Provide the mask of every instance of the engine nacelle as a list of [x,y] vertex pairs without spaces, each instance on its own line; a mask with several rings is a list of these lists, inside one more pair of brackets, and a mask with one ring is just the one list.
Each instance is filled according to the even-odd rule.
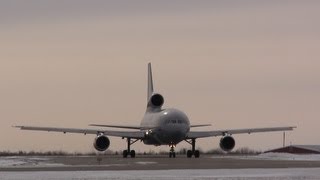
[[162,95],[160,94],[153,94],[150,99],[149,102],[149,104],[155,107],[161,107],[164,103],[164,99]]
[[107,150],[110,144],[110,141],[108,137],[103,135],[100,135],[96,137],[93,144],[95,149],[99,151],[103,151]]
[[231,136],[225,136],[221,138],[220,141],[220,148],[225,151],[231,151],[235,146],[235,141],[233,137]]

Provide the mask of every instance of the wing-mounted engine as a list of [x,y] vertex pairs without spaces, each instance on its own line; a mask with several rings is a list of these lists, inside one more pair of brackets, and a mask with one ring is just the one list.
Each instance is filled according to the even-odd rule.
[[98,135],[95,139],[93,144],[95,149],[99,151],[103,151],[107,150],[110,144],[110,141],[108,137],[103,135]]
[[148,107],[159,108],[161,108],[164,103],[164,99],[162,95],[157,93],[154,94],[149,98]]
[[220,148],[225,151],[229,151],[228,152],[232,150],[235,146],[235,141],[233,137],[229,135],[225,136],[220,139]]

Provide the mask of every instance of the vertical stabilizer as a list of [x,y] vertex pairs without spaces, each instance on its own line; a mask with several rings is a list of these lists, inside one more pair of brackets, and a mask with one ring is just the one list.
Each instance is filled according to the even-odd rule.
[[152,72],[151,63],[148,63],[148,85],[147,94],[148,92],[147,97],[147,101],[149,101],[149,100],[152,95],[154,90],[153,89],[153,85]]

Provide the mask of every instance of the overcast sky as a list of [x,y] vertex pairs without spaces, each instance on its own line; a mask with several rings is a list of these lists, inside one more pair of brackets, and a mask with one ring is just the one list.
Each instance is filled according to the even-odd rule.
[[[86,128],[89,123],[135,125],[139,124],[145,111],[146,97],[147,62],[152,62],[154,74],[155,89],[165,97],[165,107],[176,107],[186,112],[192,124],[212,123],[213,127],[201,128],[207,130],[216,129],[247,128],[294,125],[299,126],[296,130],[287,134],[287,144],[319,144],[320,108],[320,1],[224,1],[107,1],[86,1],[82,0],[58,1],[33,0],[25,1],[0,1],[0,150],[43,150],[92,151],[93,136],[88,135],[22,131],[10,127],[14,125],[29,125]],[[237,147],[248,147],[263,150],[282,146],[282,132],[235,136]],[[198,139],[198,146],[205,150],[218,147],[219,138]],[[123,150],[127,144],[120,138],[111,138],[111,150]],[[138,143],[132,148],[138,150],[160,149]],[[177,148],[190,146],[182,141]],[[162,150],[169,150],[168,146],[162,146]]]

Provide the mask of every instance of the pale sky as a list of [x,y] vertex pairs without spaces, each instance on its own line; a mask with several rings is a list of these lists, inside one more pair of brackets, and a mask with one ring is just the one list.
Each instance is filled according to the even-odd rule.
[[[10,127],[14,125],[28,125],[85,128],[91,123],[133,125],[138,125],[145,111],[146,97],[147,62],[152,62],[154,74],[155,89],[165,97],[165,107],[173,107],[183,110],[189,117],[192,124],[212,123],[212,127],[196,129],[205,130],[295,125],[299,127],[292,132],[287,133],[287,144],[319,144],[320,110],[320,1],[235,1],[148,1],[90,1],[78,0],[62,1],[44,0],[16,1],[0,1],[0,120],[0,150],[38,150],[93,151],[93,135],[70,134],[22,131]],[[245,135],[235,135],[236,148],[247,147],[263,150],[282,146],[282,132]],[[206,138],[197,140],[197,146],[204,150],[219,147],[219,138]],[[125,140],[119,138],[111,138],[110,150],[123,150],[126,146]],[[132,148],[138,150],[170,150],[167,146],[156,148],[137,143]],[[176,148],[189,147],[188,143],[182,142]]]

